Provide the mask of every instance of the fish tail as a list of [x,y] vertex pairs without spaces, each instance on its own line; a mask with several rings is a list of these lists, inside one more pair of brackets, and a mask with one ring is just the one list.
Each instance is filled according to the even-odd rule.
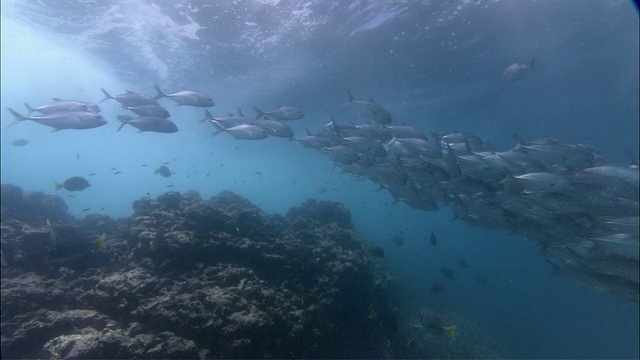
[[213,118],[212,114],[210,113],[208,109],[205,109],[205,117],[201,120],[198,122],[203,123],[209,120],[212,120]]
[[455,340],[457,335],[457,329],[455,325],[450,325],[452,326],[448,326],[441,328],[452,338],[450,339]]
[[354,100],[352,93],[351,94],[350,90],[348,90],[348,94],[349,98],[348,97],[347,103],[349,102],[353,102]]
[[212,137],[218,135],[219,133],[224,131],[225,129],[223,126],[219,124],[216,120],[212,119],[210,121],[214,126],[216,130]]
[[154,84],[154,86],[156,90],[157,94],[153,99],[156,100],[163,97],[166,97],[166,94],[162,92],[162,91],[157,84]]
[[26,103],[24,103],[24,105],[26,108],[29,114],[33,113],[32,112],[36,111],[35,109],[28,104]]
[[256,111],[258,114],[255,119],[257,120],[258,119],[262,117],[265,117],[265,113],[256,107],[254,105],[253,107]]
[[26,117],[20,114],[14,110],[10,108],[7,108],[11,114],[15,117],[15,120],[7,126],[9,127],[14,125],[26,119]]
[[105,96],[101,101],[100,99],[100,103],[110,99],[114,99],[113,98],[104,88],[101,88],[101,90]]
[[57,182],[54,182],[54,185],[53,183],[55,191],[58,191],[61,187],[62,189],[63,185]]

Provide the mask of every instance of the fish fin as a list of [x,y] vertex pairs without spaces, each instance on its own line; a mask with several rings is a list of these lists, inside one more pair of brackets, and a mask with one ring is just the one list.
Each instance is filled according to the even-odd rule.
[[24,103],[24,105],[26,108],[29,114],[30,114],[35,111],[37,111],[29,105],[30,104]]
[[156,100],[163,97],[166,97],[166,94],[162,92],[162,91],[157,84],[154,84],[154,86],[156,90],[157,94],[153,99]]
[[7,126],[10,127],[26,119],[26,117],[20,114],[14,110],[10,108],[7,108],[15,118],[15,120]]
[[60,98],[54,97],[50,98],[54,101],[64,101]]
[[205,117],[201,120],[198,122],[202,123],[206,122],[208,120],[212,120],[213,118],[212,114],[210,113],[208,109],[205,109]]
[[312,136],[313,135],[308,128],[305,128],[307,135],[308,136]]
[[265,113],[261,110],[254,106],[253,107],[256,112],[258,112],[258,114],[255,119],[257,120],[258,119],[262,117],[265,117],[266,119]]
[[54,187],[55,191],[58,191],[61,187],[62,189],[63,185],[57,182],[54,182]]
[[104,88],[101,88],[101,90],[105,96],[102,100],[99,101],[100,103],[110,99],[114,99],[113,98]]
[[245,117],[241,109],[239,107],[238,110],[238,116],[245,118],[243,117]]
[[450,336],[452,340],[455,340],[457,335],[457,330],[455,325],[451,325],[451,326],[442,327],[443,330]]
[[348,94],[348,100],[343,103],[343,105],[347,105],[345,104],[350,103],[354,102],[354,99],[352,94],[350,90],[347,90]]
[[63,130],[59,128],[55,128],[51,131],[52,133],[57,132],[61,130]]
[[135,92],[130,90],[125,90],[127,93],[131,94],[135,94]]

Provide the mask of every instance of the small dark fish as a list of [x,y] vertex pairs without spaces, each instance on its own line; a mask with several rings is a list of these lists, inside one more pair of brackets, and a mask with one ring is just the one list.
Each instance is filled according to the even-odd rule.
[[292,187],[295,186],[296,182],[297,181],[293,181],[292,183]]
[[169,188],[173,187],[173,185],[168,185],[165,187]]
[[489,283],[489,281],[487,277],[485,276],[480,276],[476,278],[476,282],[484,286],[487,286]]
[[114,172],[114,176],[115,175],[122,173],[122,171],[118,171]]
[[117,170],[117,168],[113,167],[109,168],[112,170]]
[[377,258],[384,258],[384,249],[380,247],[376,246],[374,247],[369,247],[369,249],[368,250],[371,255]]
[[86,176],[94,176],[97,174],[95,173],[91,173]]
[[146,192],[145,194],[150,197],[150,193]]
[[432,246],[437,247],[438,241],[438,240],[434,232],[432,232],[430,238],[430,242]]
[[168,162],[163,162],[164,165],[168,165],[170,163]]
[[90,210],[90,208],[83,208],[85,209],[81,209],[81,211],[85,212]]
[[172,174],[171,170],[165,165],[163,165],[159,168],[154,170],[155,175],[156,174],[159,174],[164,177],[170,177]]
[[99,210],[102,211],[104,210],[104,207],[103,207]]
[[258,171],[255,172],[255,173],[261,176],[262,176],[262,173]]
[[210,175],[210,173],[208,173],[207,172],[206,177],[209,177]]
[[24,146],[28,144],[30,142],[26,139],[23,138],[19,139],[13,140],[11,144],[14,146]]
[[462,258],[461,258],[457,260],[457,265],[461,268],[468,268],[469,266],[466,260]]
[[444,284],[440,281],[436,281],[432,287],[430,291],[430,293],[443,293],[444,291]]
[[78,153],[76,153],[76,160],[79,160],[80,158],[80,154]]
[[405,245],[405,241],[404,237],[402,233],[400,233],[393,238],[393,243],[398,247],[406,247]]
[[149,166],[147,164],[142,164],[141,166],[145,167]]
[[71,194],[66,195],[71,198],[75,198],[76,197]]
[[441,267],[441,274],[446,278],[450,280],[454,280],[455,282],[455,276],[453,271],[449,268],[445,267]]
[[68,191],[80,191],[85,189],[91,186],[85,178],[81,177],[71,177],[63,182],[62,184],[55,182],[54,187],[56,191],[63,188]]

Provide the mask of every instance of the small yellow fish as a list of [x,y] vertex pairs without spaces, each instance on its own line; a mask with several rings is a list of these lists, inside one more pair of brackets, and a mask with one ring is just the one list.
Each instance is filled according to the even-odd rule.
[[104,249],[107,247],[106,244],[105,237],[106,239],[106,233],[102,233],[94,242],[94,244],[100,249]]
[[452,338],[450,339],[455,340],[457,335],[457,330],[455,325],[450,325],[452,326],[446,326],[441,328]]
[[46,219],[47,226],[48,225],[51,229],[52,226],[51,221],[48,219]]
[[374,304],[371,304],[368,309],[369,309],[369,314],[368,318],[374,320],[378,318],[378,317],[375,306]]

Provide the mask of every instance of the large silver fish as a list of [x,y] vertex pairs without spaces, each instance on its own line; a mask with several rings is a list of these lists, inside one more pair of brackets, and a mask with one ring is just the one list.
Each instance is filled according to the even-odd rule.
[[46,126],[52,127],[56,131],[67,129],[89,129],[99,127],[106,124],[106,120],[99,114],[92,112],[69,112],[71,111],[59,112],[35,116],[25,116],[18,113],[9,107],[8,109],[16,119],[8,126],[12,126],[25,120],[30,120]]
[[203,93],[191,90],[184,90],[173,93],[165,93],[160,89],[158,85],[154,85],[157,92],[157,95],[153,98],[156,100],[163,97],[167,97],[175,102],[179,105],[185,105],[197,107],[213,107],[215,104],[212,98],[207,95]]
[[38,112],[42,114],[49,114],[57,112],[69,111],[86,112],[93,112],[97,113],[101,111],[100,107],[96,104],[90,102],[73,100],[65,100],[57,98],[53,98],[53,102],[48,104],[37,107],[31,107],[29,104],[25,103],[24,104],[30,114],[34,112]]
[[117,131],[120,131],[124,125],[128,124],[136,128],[141,132],[173,133],[178,131],[176,124],[167,118],[155,117],[142,116],[142,117],[133,118],[126,116],[119,116],[118,120],[122,122]]
[[254,108],[258,114],[256,117],[256,120],[262,118],[271,118],[277,120],[285,121],[290,120],[296,120],[300,119],[304,117],[304,113],[300,110],[296,108],[292,107],[284,106],[279,107],[270,111],[263,111],[254,106]]
[[142,105],[158,105],[157,101],[144,95],[128,90],[124,93],[119,95],[113,96],[108,93],[104,88],[100,88],[105,96],[100,102],[103,102],[110,99],[114,99],[120,103],[125,107],[130,107]]
[[349,90],[348,92],[349,98],[347,103],[354,103],[359,105],[365,110],[364,115],[371,118],[376,122],[383,125],[387,125],[391,124],[391,116],[388,111],[378,104],[373,101],[372,99],[368,100],[355,100],[353,96]]

